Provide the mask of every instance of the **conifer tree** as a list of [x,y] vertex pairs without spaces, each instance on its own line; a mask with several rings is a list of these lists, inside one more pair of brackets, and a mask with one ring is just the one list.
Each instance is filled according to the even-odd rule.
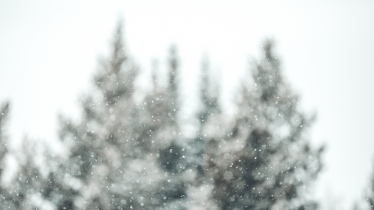
[[[1,144],[0,161],[1,165],[0,176],[2,182],[0,185],[0,209],[17,209],[21,210],[38,209],[43,206],[54,206],[43,198],[42,194],[46,178],[41,174],[40,167],[36,162],[36,158],[38,155],[38,149],[44,148],[41,145],[25,137],[22,142],[19,150],[8,152],[8,139],[6,133],[6,124],[8,120],[10,106],[7,101],[0,109],[0,140]],[[17,169],[11,173],[12,177],[7,177],[7,181],[5,184],[4,179],[3,172],[10,169],[5,167],[7,165],[4,158],[7,156],[11,156],[15,158],[17,165],[12,165],[13,170]]]
[[65,165],[68,181],[78,183],[77,195],[72,198],[74,209],[164,209],[168,206],[175,206],[179,203],[174,201],[183,197],[184,193],[183,183],[180,185],[177,167],[181,168],[177,159],[180,155],[180,148],[177,144],[179,130],[177,122],[178,98],[176,77],[178,68],[178,62],[175,55],[175,49],[171,50],[170,67],[170,79],[168,89],[160,91],[158,86],[139,103],[135,101],[133,95],[135,90],[134,83],[139,69],[130,57],[126,53],[122,39],[122,27],[119,25],[114,39],[112,53],[109,59],[101,61],[101,67],[94,76],[94,82],[96,89],[84,97],[82,102],[83,110],[82,118],[78,124],[61,116],[61,139],[70,147],[70,155]]
[[5,102],[1,107],[0,112],[0,142],[1,146],[0,151],[0,164],[1,162],[0,171],[0,176],[2,175],[3,169],[3,162],[4,158],[8,151],[7,146],[7,136],[5,130],[6,132],[6,124],[8,120],[9,110],[9,102]]
[[18,169],[12,178],[9,184],[8,188],[8,192],[12,195],[12,199],[14,204],[13,209],[27,210],[36,209],[43,209],[43,207],[53,207],[53,203],[49,202],[43,195],[44,188],[45,188],[48,181],[46,176],[42,174],[41,167],[48,171],[48,165],[44,165],[44,163],[38,165],[36,159],[44,155],[40,150],[45,149],[41,142],[38,143],[34,140],[25,137],[22,141],[21,148],[14,154],[12,154],[16,157],[18,165]]
[[212,131],[211,139],[205,151],[207,162],[206,175],[214,179],[214,185],[213,196],[220,209],[303,209],[316,208],[316,204],[307,200],[304,195],[304,188],[315,178],[321,168],[320,155],[324,147],[313,150],[305,134],[314,119],[299,111],[298,104],[298,98],[285,82],[280,71],[280,63],[273,51],[273,42],[268,40],[264,43],[263,58],[252,68],[252,75],[255,87],[251,88],[248,84],[243,84],[242,100],[234,117],[234,126],[223,132],[219,132],[220,125],[216,125],[216,132]]
[[202,209],[210,210],[217,209],[217,206],[211,195],[213,187],[213,179],[205,174],[207,167],[204,157],[206,157],[205,150],[208,140],[206,132],[210,132],[210,126],[215,123],[214,121],[222,114],[220,108],[218,101],[218,93],[217,89],[213,84],[209,72],[209,63],[206,57],[202,62],[200,77],[200,108],[197,112],[198,126],[198,130],[195,138],[188,141],[186,156],[189,165],[187,173],[188,175],[185,181],[188,185],[187,201],[188,201],[187,209],[197,209],[204,210]]
[[[5,102],[0,108],[0,146],[1,144],[0,151],[0,175],[1,181],[3,178],[3,173],[5,169],[5,157],[8,153],[7,140],[6,128],[8,119],[9,111],[9,102]],[[13,198],[4,185],[0,185],[0,207],[5,209],[5,207],[14,205],[13,204]]]
[[370,210],[374,210],[374,173],[373,173],[370,178],[371,178],[370,180],[369,189],[366,196],[367,202],[368,205]]

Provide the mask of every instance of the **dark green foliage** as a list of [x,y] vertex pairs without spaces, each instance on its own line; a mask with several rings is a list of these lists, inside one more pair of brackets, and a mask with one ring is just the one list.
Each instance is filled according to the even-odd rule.
[[177,173],[178,171],[177,164],[179,163],[182,156],[182,151],[180,147],[174,144],[171,144],[170,146],[160,151],[160,156],[159,160],[163,168],[164,169],[169,172],[173,173]]

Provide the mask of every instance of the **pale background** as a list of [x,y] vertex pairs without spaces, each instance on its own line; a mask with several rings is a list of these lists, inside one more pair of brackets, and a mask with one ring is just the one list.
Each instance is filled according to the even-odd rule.
[[[235,91],[240,79],[248,72],[248,60],[259,55],[261,42],[266,37],[274,38],[277,42],[276,51],[280,56],[286,78],[301,97],[301,105],[304,111],[317,112],[319,118],[310,133],[314,145],[327,143],[327,150],[324,157],[325,167],[315,187],[315,196],[321,200],[325,209],[350,209],[355,201],[362,201],[365,190],[368,186],[374,158],[374,0],[340,1],[232,1],[228,2],[206,1],[189,1],[185,3],[174,1],[101,1],[12,1],[0,0],[0,101],[11,100],[12,106],[9,136],[15,142],[27,135],[32,138],[52,142],[57,139],[57,113],[63,113],[69,116],[78,116],[79,95],[89,90],[92,74],[97,66],[97,58],[108,53],[110,40],[118,19],[124,18],[126,47],[140,65],[143,76],[149,72],[153,58],[160,60],[160,68],[164,68],[168,48],[173,43],[177,44],[182,62],[182,77],[186,78],[184,86],[196,92],[195,82],[202,57],[208,55],[217,81],[222,83],[222,101],[235,100]],[[139,86],[147,87],[146,79],[142,79]]]

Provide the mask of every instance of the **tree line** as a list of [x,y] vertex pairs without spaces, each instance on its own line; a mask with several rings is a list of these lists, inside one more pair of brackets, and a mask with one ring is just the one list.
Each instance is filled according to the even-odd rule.
[[[248,73],[249,80],[242,81],[236,113],[228,117],[219,99],[219,90],[212,82],[208,63],[204,62],[201,67],[201,76],[199,84],[200,107],[194,115],[198,122],[195,126],[196,132],[193,137],[184,135],[182,131],[185,122],[181,120],[181,108],[184,104],[180,96],[180,63],[176,47],[170,47],[168,59],[168,80],[166,86],[159,84],[157,71],[152,72],[152,88],[140,102],[134,99],[137,90],[134,82],[139,74],[139,67],[125,50],[122,27],[120,23],[114,35],[110,55],[99,62],[99,69],[93,74],[92,89],[81,97],[80,114],[79,120],[73,120],[68,116],[59,116],[59,139],[67,151],[66,155],[54,155],[47,145],[35,144],[25,138],[19,151],[9,151],[7,143],[6,127],[9,113],[9,102],[4,103],[0,111],[0,158],[1,164],[0,175],[3,181],[8,168],[7,157],[12,156],[17,160],[17,168],[8,182],[2,181],[0,188],[0,209],[95,209],[99,210],[132,209],[226,209],[234,210],[245,209],[257,210],[274,209],[292,209],[299,210],[319,208],[318,202],[309,198],[308,188],[316,178],[322,167],[321,155],[325,147],[312,148],[306,132],[313,123],[314,116],[301,112],[298,103],[298,98],[283,77],[280,67],[280,62],[274,51],[274,41],[264,40],[261,58],[253,62]],[[368,201],[373,207],[374,197],[371,193]],[[41,157],[41,161],[37,162],[37,157]]]

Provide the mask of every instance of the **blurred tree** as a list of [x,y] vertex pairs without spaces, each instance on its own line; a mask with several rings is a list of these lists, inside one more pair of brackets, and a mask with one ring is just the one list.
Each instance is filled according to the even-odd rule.
[[20,149],[16,151],[13,155],[16,159],[18,164],[18,169],[13,176],[8,187],[8,191],[12,197],[13,204],[13,208],[8,206],[9,209],[22,209],[26,210],[33,209],[39,209],[50,208],[54,205],[44,197],[43,198],[44,191],[49,181],[47,176],[49,172],[49,167],[44,160],[47,150],[44,144],[32,140],[24,137]]
[[9,102],[5,102],[1,107],[0,112],[0,145],[1,143],[0,152],[0,164],[1,162],[0,169],[0,175],[1,177],[4,167],[3,160],[8,151],[7,146],[7,142],[6,128],[9,112]]
[[242,100],[234,117],[234,124],[232,128],[218,124],[217,121],[212,121],[211,130],[204,133],[210,133],[210,140],[205,151],[207,164],[206,175],[214,179],[213,196],[220,209],[307,209],[313,209],[317,207],[316,203],[307,201],[304,188],[315,178],[321,168],[321,162],[320,155],[324,148],[312,149],[306,137],[306,131],[313,121],[313,117],[308,117],[297,109],[298,98],[284,81],[279,68],[279,61],[273,53],[273,42],[268,40],[264,43],[263,58],[255,64],[252,73],[254,87],[250,88],[248,83],[243,84]]
[[355,202],[352,207],[352,210],[362,210],[365,208],[362,208],[360,204],[357,202]]
[[120,23],[114,38],[112,53],[110,58],[101,62],[101,67],[96,73],[94,77],[95,90],[83,97],[82,104],[83,112],[81,121],[76,123],[61,116],[60,122],[61,126],[60,133],[61,139],[70,147],[70,154],[65,166],[69,182],[77,184],[78,195],[72,198],[74,208],[81,209],[165,209],[165,205],[176,206],[174,201],[184,197],[184,188],[177,173],[179,168],[178,159],[181,155],[180,147],[177,143],[179,132],[177,121],[178,105],[178,91],[176,79],[178,72],[178,62],[175,48],[171,48],[170,59],[170,72],[168,89],[161,89],[155,81],[154,89],[140,102],[136,102],[133,96],[135,90],[134,83],[139,67],[127,56],[122,39],[122,27]]
[[186,150],[185,156],[186,156],[187,169],[185,177],[185,181],[188,187],[187,200],[188,204],[185,208],[190,209],[208,209],[212,210],[217,208],[216,203],[212,199],[211,193],[213,188],[213,180],[203,171],[207,168],[206,164],[204,150],[208,141],[205,132],[210,129],[210,126],[217,123],[217,117],[221,116],[221,109],[218,100],[218,89],[212,81],[209,74],[209,63],[206,57],[202,60],[202,64],[200,74],[200,89],[199,93],[200,99],[200,107],[196,114],[198,121],[198,129],[195,138],[191,139],[187,139]]
[[[38,151],[43,148],[43,145],[37,143],[25,137],[19,150],[8,152],[8,141],[5,130],[6,124],[8,120],[9,110],[10,106],[8,102],[1,107],[0,114],[0,139],[1,145],[0,160],[1,166],[0,175],[1,179],[0,192],[0,208],[3,209],[41,209],[45,206],[54,206],[41,196],[41,194],[45,185],[44,185],[47,180],[45,176],[42,175],[40,167],[42,166],[46,166],[44,169],[48,171],[47,165],[41,165],[42,163],[38,165],[36,159],[41,157]],[[9,158],[7,162],[5,156],[14,158],[16,162],[12,162],[12,165],[9,164]],[[5,177],[3,171],[6,171],[7,177]],[[4,166],[10,166],[7,168]]]
[[[369,185],[367,189],[365,189],[365,194],[364,194],[365,201],[363,204],[361,201],[359,202],[356,201],[353,206],[352,209],[355,210],[359,210],[363,209],[374,210],[374,170],[370,177],[370,181]],[[374,169],[374,167],[372,168]]]
[[4,209],[8,206],[10,206],[14,205],[12,196],[11,195],[6,187],[3,183],[5,167],[6,165],[5,158],[8,152],[7,139],[6,128],[8,119],[9,111],[9,106],[10,108],[9,102],[5,102],[0,108],[0,146],[1,144],[0,151],[0,176],[2,183],[0,186],[0,206],[3,210]]
[[371,176],[369,188],[367,193],[366,198],[368,203],[369,209],[374,210],[374,171],[373,174]]

